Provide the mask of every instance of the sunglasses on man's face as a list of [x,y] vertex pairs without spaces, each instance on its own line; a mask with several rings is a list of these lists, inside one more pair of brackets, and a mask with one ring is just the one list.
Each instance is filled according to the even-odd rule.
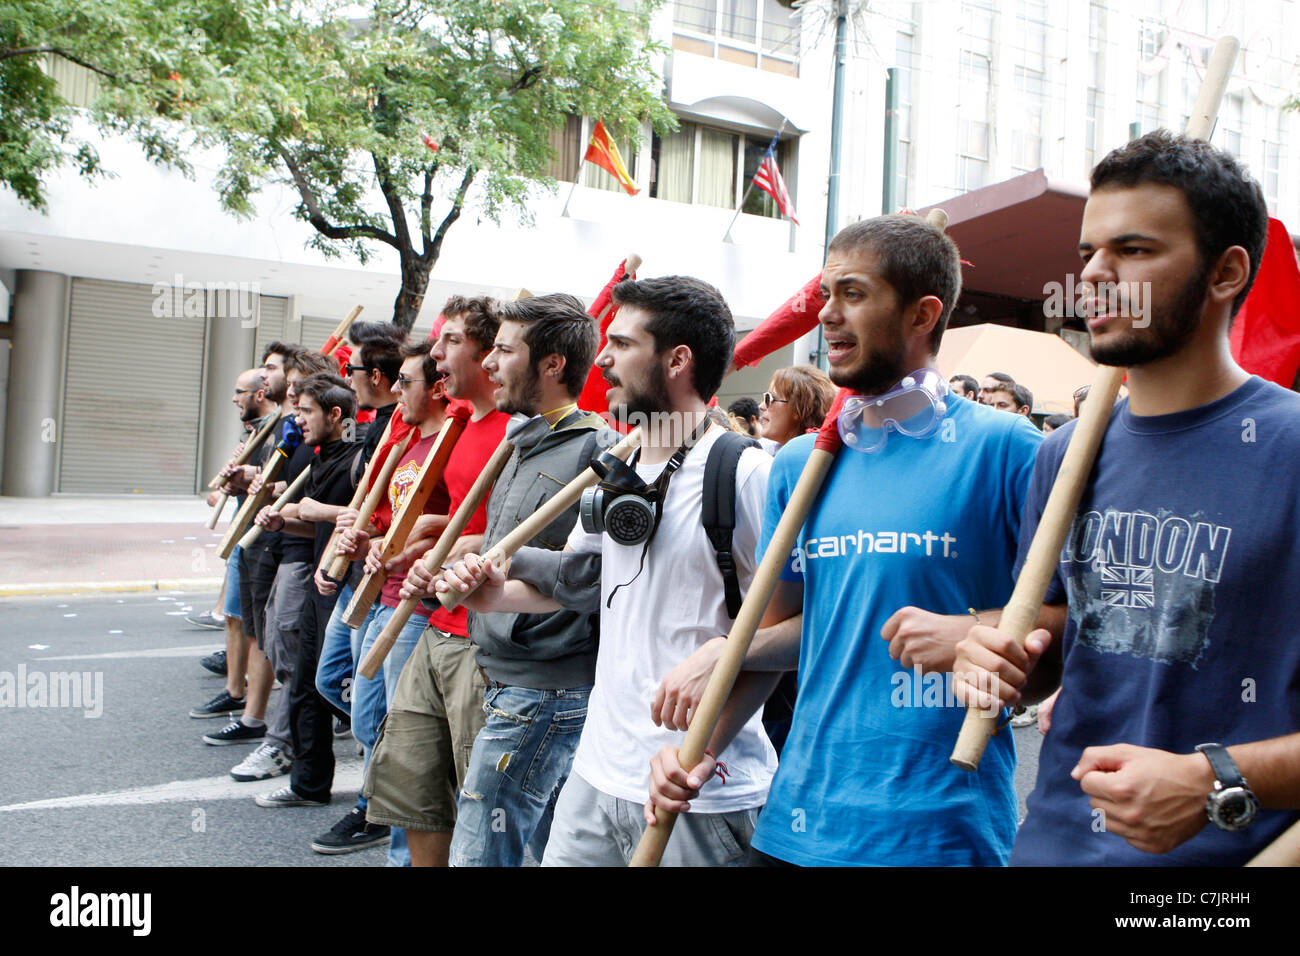
[[363,372],[368,373],[371,369],[362,365],[355,365],[348,363],[350,364],[345,364],[345,370],[347,374],[351,374],[355,372]]

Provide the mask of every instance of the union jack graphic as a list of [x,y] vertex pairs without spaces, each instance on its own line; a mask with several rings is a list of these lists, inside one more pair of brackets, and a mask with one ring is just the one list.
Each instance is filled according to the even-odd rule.
[[1102,565],[1100,569],[1101,575],[1101,598],[1108,606],[1140,608],[1153,608],[1155,603],[1154,586],[1154,571],[1149,568],[1115,567]]

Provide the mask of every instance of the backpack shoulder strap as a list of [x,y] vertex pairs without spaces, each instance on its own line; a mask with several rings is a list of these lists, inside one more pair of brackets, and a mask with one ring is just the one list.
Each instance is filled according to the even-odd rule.
[[761,446],[751,438],[731,431],[720,436],[710,449],[705,468],[701,518],[706,533],[715,551],[716,560],[724,582],[724,590],[728,615],[734,619],[739,612],[742,601],[736,565],[732,548],[733,532],[735,527],[736,477],[740,457],[747,448]]

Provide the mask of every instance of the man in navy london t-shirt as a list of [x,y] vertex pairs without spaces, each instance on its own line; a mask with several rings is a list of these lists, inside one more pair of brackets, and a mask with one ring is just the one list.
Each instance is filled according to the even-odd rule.
[[[1038,778],[1011,856],[1014,865],[1242,865],[1295,821],[1300,803],[1300,630],[1294,614],[1300,582],[1300,396],[1246,373],[1231,360],[1227,340],[1230,320],[1249,288],[1263,248],[1267,217],[1260,189],[1229,156],[1205,144],[1153,132],[1112,153],[1095,170],[1081,233],[1082,280],[1096,290],[1089,322],[1094,357],[1105,364],[1128,367],[1129,396],[1112,410],[1099,455],[1066,539],[1046,601],[1069,606],[1063,635],[1034,632],[1021,651],[992,628],[976,627],[959,647],[955,671],[988,678],[995,662],[1008,677],[998,685],[1002,701],[1039,699],[1060,683],[1061,691],[1041,753]],[[1020,557],[1022,563],[1074,426],[1069,424],[1047,438],[1039,452],[1022,526]],[[1145,289],[1145,311],[1103,305],[1105,283]]]

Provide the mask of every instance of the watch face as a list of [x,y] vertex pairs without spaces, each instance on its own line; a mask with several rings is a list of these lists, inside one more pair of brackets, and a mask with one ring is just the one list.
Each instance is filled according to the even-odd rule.
[[1235,830],[1243,828],[1253,820],[1258,810],[1258,800],[1249,790],[1239,787],[1231,787],[1212,795],[1212,818],[1217,827],[1228,830]]

